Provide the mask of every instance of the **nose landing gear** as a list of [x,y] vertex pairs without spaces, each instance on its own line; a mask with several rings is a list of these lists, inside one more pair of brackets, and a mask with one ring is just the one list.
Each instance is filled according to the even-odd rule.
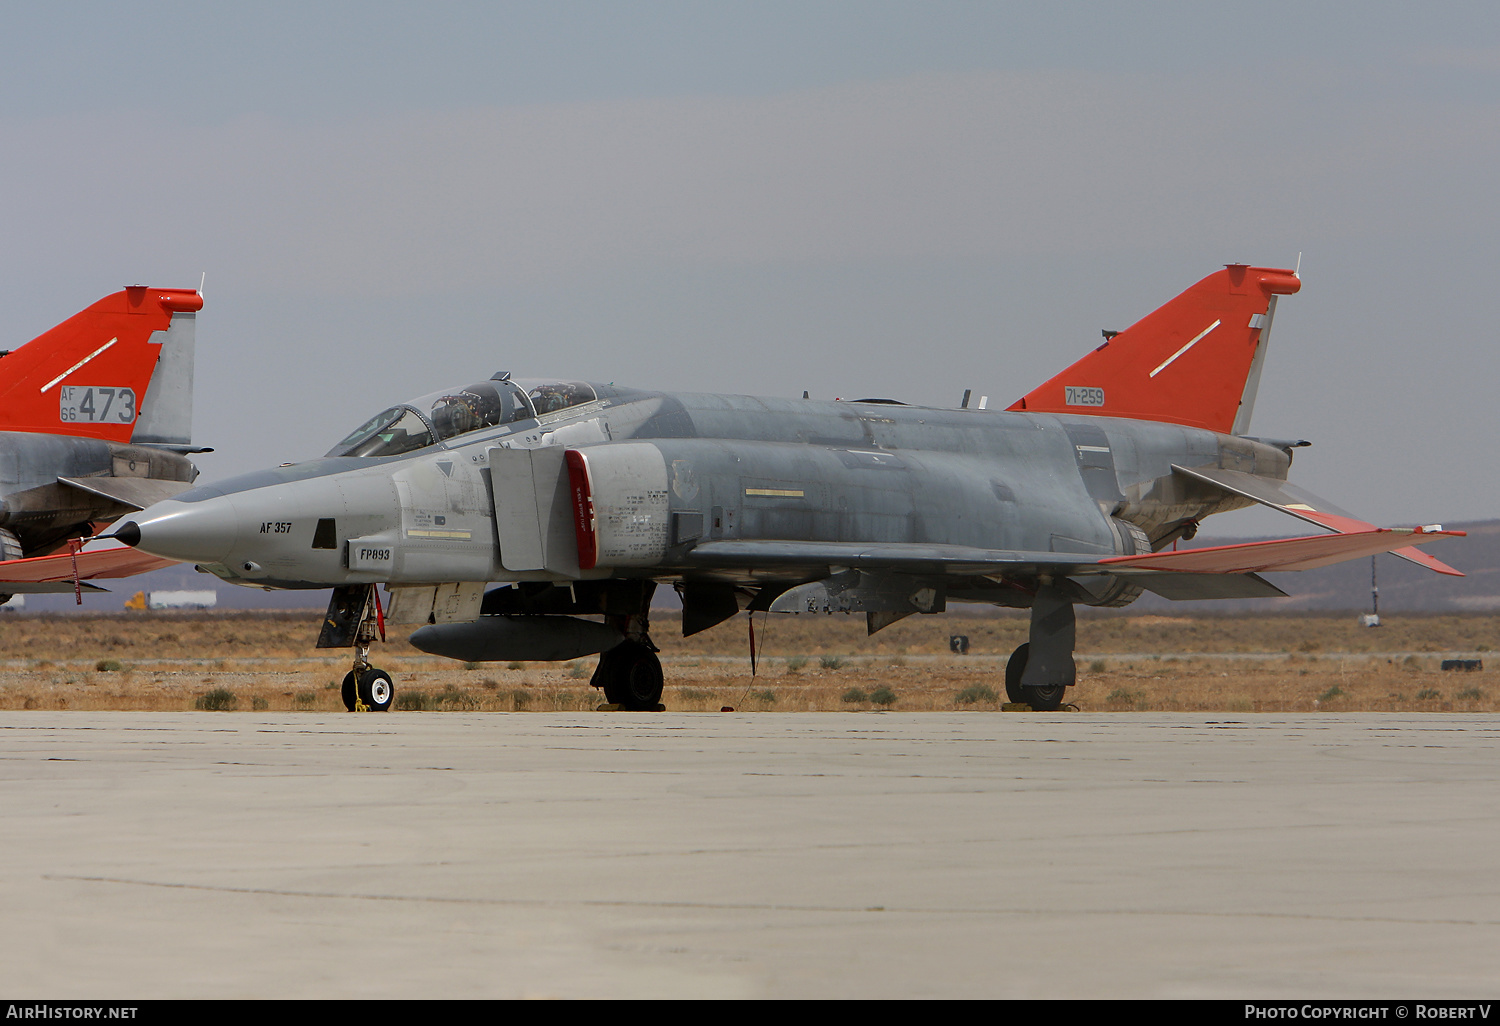
[[377,636],[384,642],[384,618],[376,584],[345,586],[334,589],[317,644],[319,648],[354,647],[353,668],[343,677],[342,698],[347,711],[388,711],[392,705],[395,690],[392,678],[386,671],[371,666],[368,660],[369,648]]

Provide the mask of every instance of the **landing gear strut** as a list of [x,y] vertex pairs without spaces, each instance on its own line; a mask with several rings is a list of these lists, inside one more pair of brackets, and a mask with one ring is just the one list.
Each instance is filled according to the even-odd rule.
[[657,648],[649,638],[649,592],[647,592],[638,612],[626,615],[607,615],[606,622],[624,634],[626,640],[602,653],[591,681],[592,686],[603,691],[606,701],[625,710],[640,711],[660,711],[664,679]]
[[354,647],[353,667],[342,681],[342,699],[348,711],[389,711],[394,698],[394,683],[386,671],[372,667],[368,660],[369,648],[377,636],[384,640],[384,621],[375,585],[353,585],[334,589],[317,644],[318,648]]
[[1066,688],[1076,682],[1076,666],[1073,656],[1076,633],[1076,619],[1071,595],[1061,587],[1048,582],[1038,589],[1032,607],[1030,639],[1015,650],[1006,664],[1005,681],[1007,697],[1011,702],[1028,704],[1036,711],[1053,711],[1061,706]]

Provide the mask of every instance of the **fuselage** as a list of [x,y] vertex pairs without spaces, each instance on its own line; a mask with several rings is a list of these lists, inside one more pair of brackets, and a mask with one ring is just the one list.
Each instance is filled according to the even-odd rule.
[[125,496],[153,495],[146,503],[166,492],[142,483],[171,482],[179,491],[195,478],[197,470],[185,456],[156,447],[134,445],[81,436],[0,430],[0,528],[17,537],[23,553],[28,556],[47,551],[63,539],[85,533],[88,523],[107,521],[138,509],[139,505],[120,501]]
[[[1102,417],[927,408],[877,401],[826,401],[652,392],[593,384],[586,400],[559,410],[517,409],[511,422],[466,431],[398,455],[334,456],[254,473],[186,491],[135,516],[146,551],[199,564],[227,581],[262,587],[302,588],[364,583],[416,584],[691,574],[694,544],[719,539],[961,545],[989,549],[1109,554],[1128,550],[1121,525],[1131,525],[1158,546],[1204,516],[1248,504],[1174,475],[1171,466],[1215,466],[1283,479],[1291,459],[1285,450],[1258,442],[1170,424]],[[537,497],[510,489],[519,449],[543,455],[571,448],[610,472],[621,498],[614,525],[618,543],[590,567],[526,566],[506,554],[507,525],[518,516],[537,516]]]

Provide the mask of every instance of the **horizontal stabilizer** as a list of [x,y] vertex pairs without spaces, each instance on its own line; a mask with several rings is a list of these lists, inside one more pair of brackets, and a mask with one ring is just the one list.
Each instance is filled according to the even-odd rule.
[[177,564],[178,561],[151,555],[130,547],[115,547],[81,551],[75,556],[67,551],[46,556],[0,561],[0,590],[17,591],[9,585],[15,583],[67,582],[69,590],[76,574],[78,580],[127,577]]
[[1236,574],[1314,569],[1361,557],[1426,543],[1443,538],[1464,536],[1467,532],[1434,530],[1419,528],[1377,529],[1365,531],[1254,542],[1102,559],[1099,564],[1107,569],[1126,568],[1202,574]]
[[192,487],[191,482],[173,481],[149,478],[135,478],[98,477],[94,478],[58,478],[59,482],[93,495],[104,497],[135,511],[142,510],[155,503],[175,496]]
[[[1192,468],[1173,465],[1174,472],[1191,479],[1207,483],[1226,491],[1242,496],[1324,528],[1342,533],[1356,533],[1374,530],[1375,526],[1304,490],[1285,481],[1266,478],[1243,472],[1210,467]],[[1402,549],[1392,554],[1439,573],[1452,576],[1464,576],[1461,572],[1425,553]]]

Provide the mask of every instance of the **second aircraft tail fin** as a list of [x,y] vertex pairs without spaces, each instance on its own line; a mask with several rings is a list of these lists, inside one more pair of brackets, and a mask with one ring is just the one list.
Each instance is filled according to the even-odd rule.
[[1277,295],[1296,293],[1302,284],[1293,270],[1229,264],[1225,269],[1208,276],[1132,326],[1107,338],[1104,344],[1012,405],[1010,410],[1107,416],[1170,422],[1225,433],[1247,432]]
[[[203,300],[195,290],[131,286],[99,301],[0,359],[0,431],[22,431],[93,437],[121,443],[131,442],[140,421],[150,437],[136,437],[136,441],[178,442],[191,417],[192,320]],[[184,415],[184,370],[186,386]]]

